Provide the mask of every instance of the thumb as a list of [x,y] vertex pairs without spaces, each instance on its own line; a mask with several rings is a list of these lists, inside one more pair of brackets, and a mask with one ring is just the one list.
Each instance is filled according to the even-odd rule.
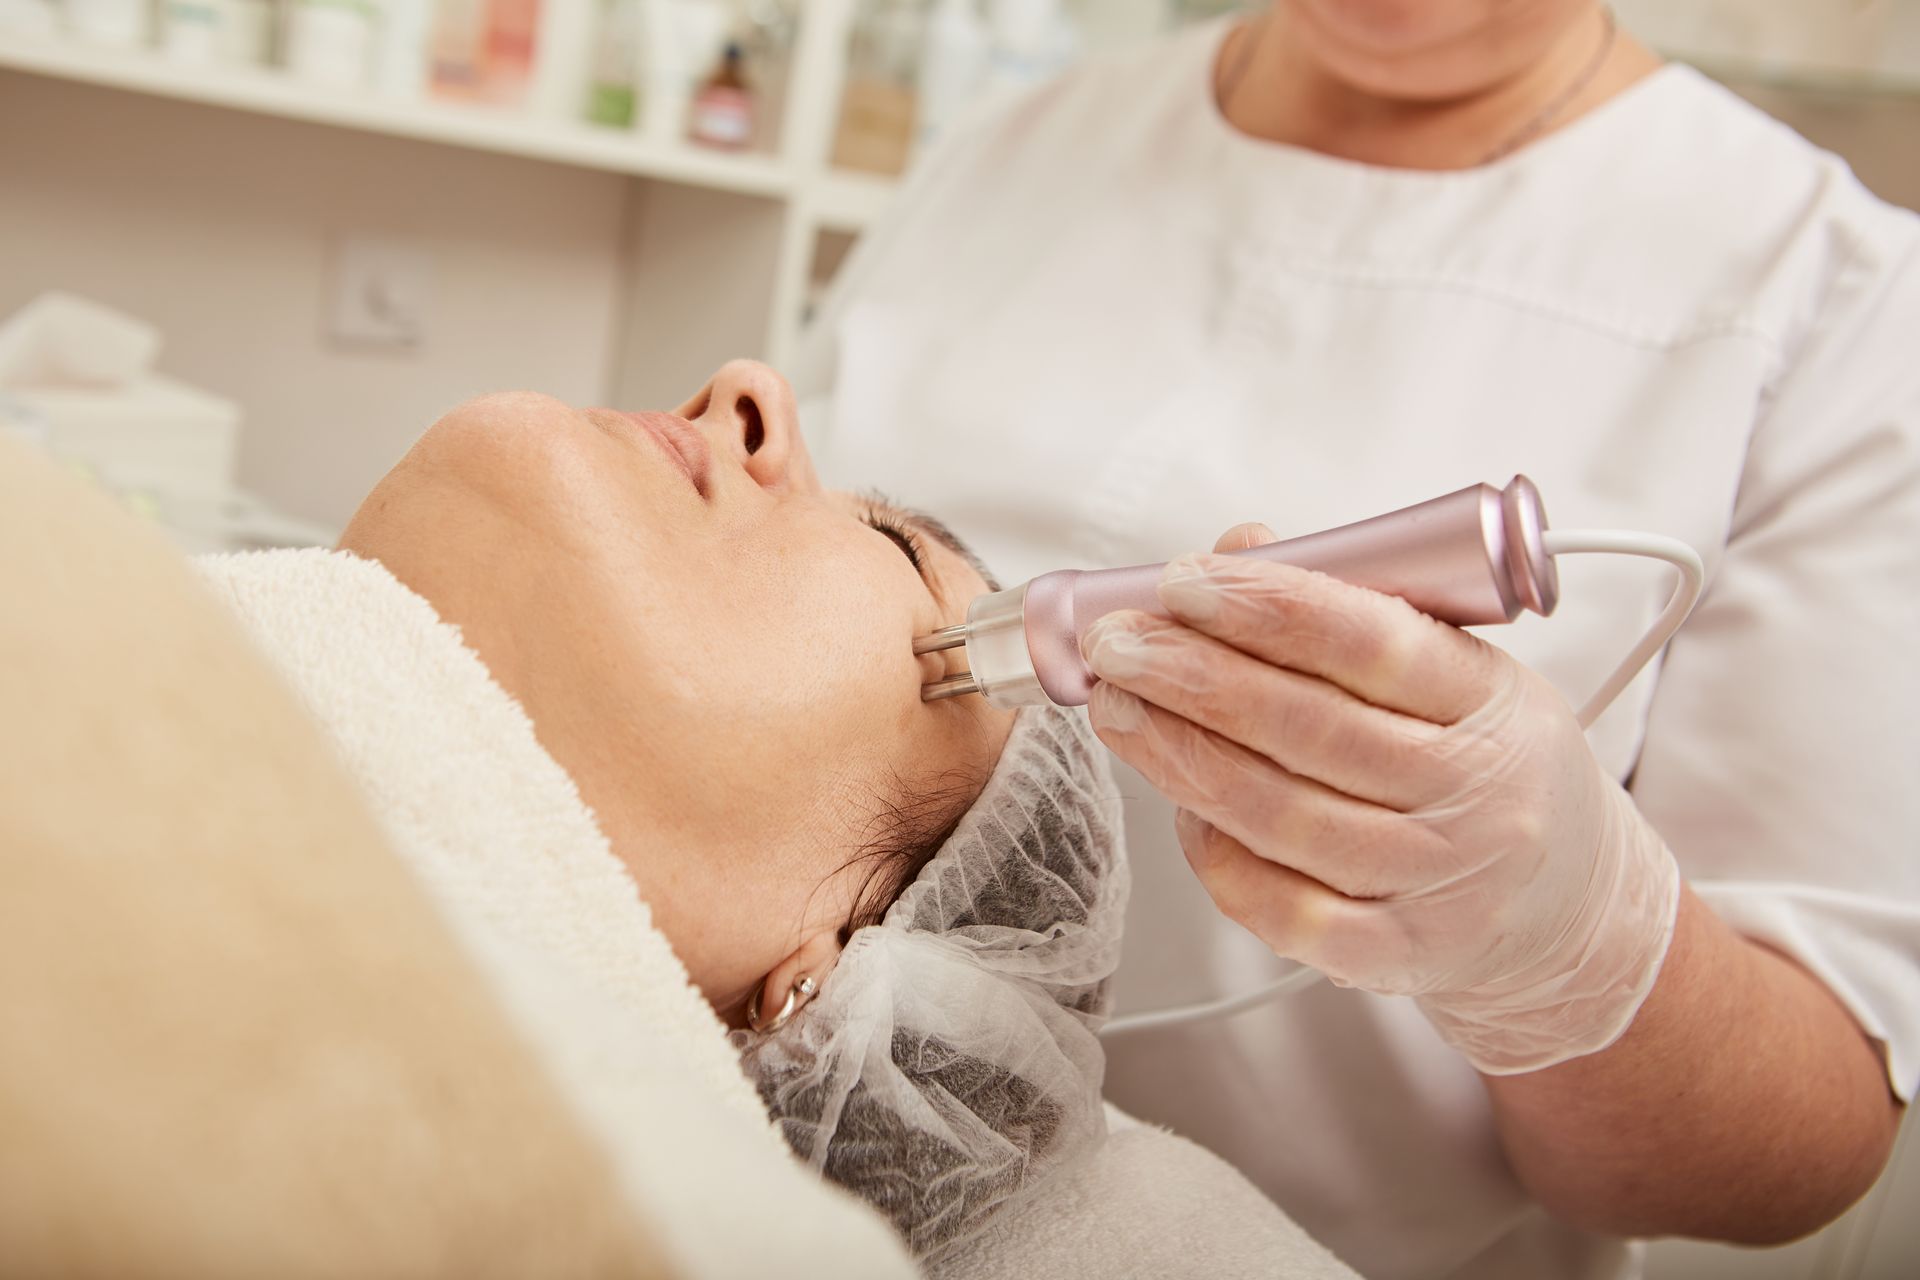
[[1217,553],[1228,553],[1246,550],[1277,541],[1277,535],[1265,524],[1257,522],[1247,522],[1235,526],[1224,533],[1216,542],[1213,549]]

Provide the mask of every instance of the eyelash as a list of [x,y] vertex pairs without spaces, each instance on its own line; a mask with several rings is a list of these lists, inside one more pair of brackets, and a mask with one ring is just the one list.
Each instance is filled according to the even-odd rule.
[[869,511],[865,517],[865,523],[891,540],[901,549],[917,572],[921,572],[923,568],[923,556],[917,539],[912,532],[877,512]]

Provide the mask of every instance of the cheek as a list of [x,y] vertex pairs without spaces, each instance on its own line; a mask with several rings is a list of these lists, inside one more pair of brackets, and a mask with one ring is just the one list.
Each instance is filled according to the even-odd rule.
[[408,455],[407,461],[435,474],[454,479],[498,499],[517,500],[530,488],[543,490],[548,473],[571,469],[575,454],[590,444],[592,436],[564,403],[534,392],[507,392],[481,396],[458,405],[429,427]]
[[733,815],[744,824],[815,812],[821,797],[849,789],[841,779],[867,777],[912,749],[924,711],[918,699],[922,662],[911,653],[912,636],[932,623],[933,606],[914,580],[894,581],[886,563],[857,555],[824,555],[724,556],[709,582],[683,582],[678,607],[662,607],[644,645],[652,660],[629,676],[647,692],[660,768],[693,778],[706,790],[725,789]]
[[913,637],[937,625],[937,608],[904,558],[886,548],[875,550],[856,544],[835,555],[789,556],[755,594],[765,612],[758,624],[784,654],[792,678],[817,695],[865,707],[863,720],[892,719],[902,721],[914,709],[923,662],[911,652]]
[[[680,798],[687,848],[698,857],[648,869],[652,891],[672,897],[666,916],[682,925],[690,965],[710,992],[748,982],[789,950],[800,922],[830,923],[845,919],[859,875],[836,877],[873,833],[883,804],[899,790],[960,770],[982,782],[1013,718],[981,703],[933,709],[918,701],[921,665],[911,652],[911,637],[939,623],[936,606],[910,577],[900,582],[885,559],[863,557],[855,554],[731,562],[724,591],[717,582],[679,640],[690,678],[659,684],[660,714],[651,721],[649,774]],[[720,919],[737,920],[738,932],[723,937]]]

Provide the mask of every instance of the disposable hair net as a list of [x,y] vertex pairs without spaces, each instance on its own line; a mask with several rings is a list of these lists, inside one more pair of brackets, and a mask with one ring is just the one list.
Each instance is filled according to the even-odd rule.
[[1094,1031],[1108,1010],[1108,981],[1116,966],[1128,884],[1117,799],[1104,752],[1081,714],[1047,706],[1022,709],[991,778],[956,830],[881,920],[853,935],[818,996],[786,1027],[768,1037],[736,1032],[746,1066],[791,1146],[804,1161],[888,1214],[915,1254],[929,1263],[952,1251],[1003,1205],[1052,1169],[1091,1151],[1106,1135],[1101,1096],[1104,1057]]

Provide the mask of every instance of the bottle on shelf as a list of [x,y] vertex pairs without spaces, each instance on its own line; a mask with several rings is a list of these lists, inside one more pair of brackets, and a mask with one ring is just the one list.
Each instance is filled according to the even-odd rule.
[[195,65],[264,66],[269,62],[274,21],[273,0],[162,0],[157,9],[158,41],[162,55],[171,61]]
[[429,42],[434,16],[433,0],[383,0],[373,79],[377,89],[384,96],[402,101],[417,99],[425,90],[429,72]]
[[481,44],[486,18],[486,0],[437,0],[429,28],[428,41],[429,86],[434,96],[462,99],[475,97],[481,74]]
[[39,38],[51,38],[60,31],[62,14],[55,0],[0,0],[0,33],[18,34]]
[[144,46],[150,38],[150,10],[147,0],[67,0],[66,14],[68,29],[75,35],[91,43],[128,47]]
[[228,65],[257,67],[271,64],[274,60],[279,17],[277,0],[229,0],[227,19],[217,51],[219,61]]
[[743,48],[738,42],[729,42],[719,64],[694,96],[690,109],[688,138],[703,146],[731,150],[745,149],[753,141],[755,106],[754,92],[745,75]]
[[228,0],[163,0],[158,7],[159,45],[163,55],[170,61],[201,65],[215,62],[225,37],[224,30],[230,19],[232,7]]
[[516,107],[524,104],[533,75],[541,0],[438,0],[428,38],[431,91],[438,97]]
[[501,105],[518,106],[524,104],[533,75],[536,41],[542,0],[489,0],[482,50],[481,96],[487,101]]
[[376,11],[367,0],[293,0],[287,15],[285,50],[287,71],[297,79],[332,88],[359,89],[366,87],[371,71],[376,31]]
[[637,119],[640,42],[640,0],[599,0],[584,116],[592,123],[629,129]]
[[912,149],[916,108],[915,75],[922,54],[923,17],[913,0],[874,0],[867,5],[854,26],[838,122],[832,146],[832,163],[837,167],[891,175],[904,171]]

